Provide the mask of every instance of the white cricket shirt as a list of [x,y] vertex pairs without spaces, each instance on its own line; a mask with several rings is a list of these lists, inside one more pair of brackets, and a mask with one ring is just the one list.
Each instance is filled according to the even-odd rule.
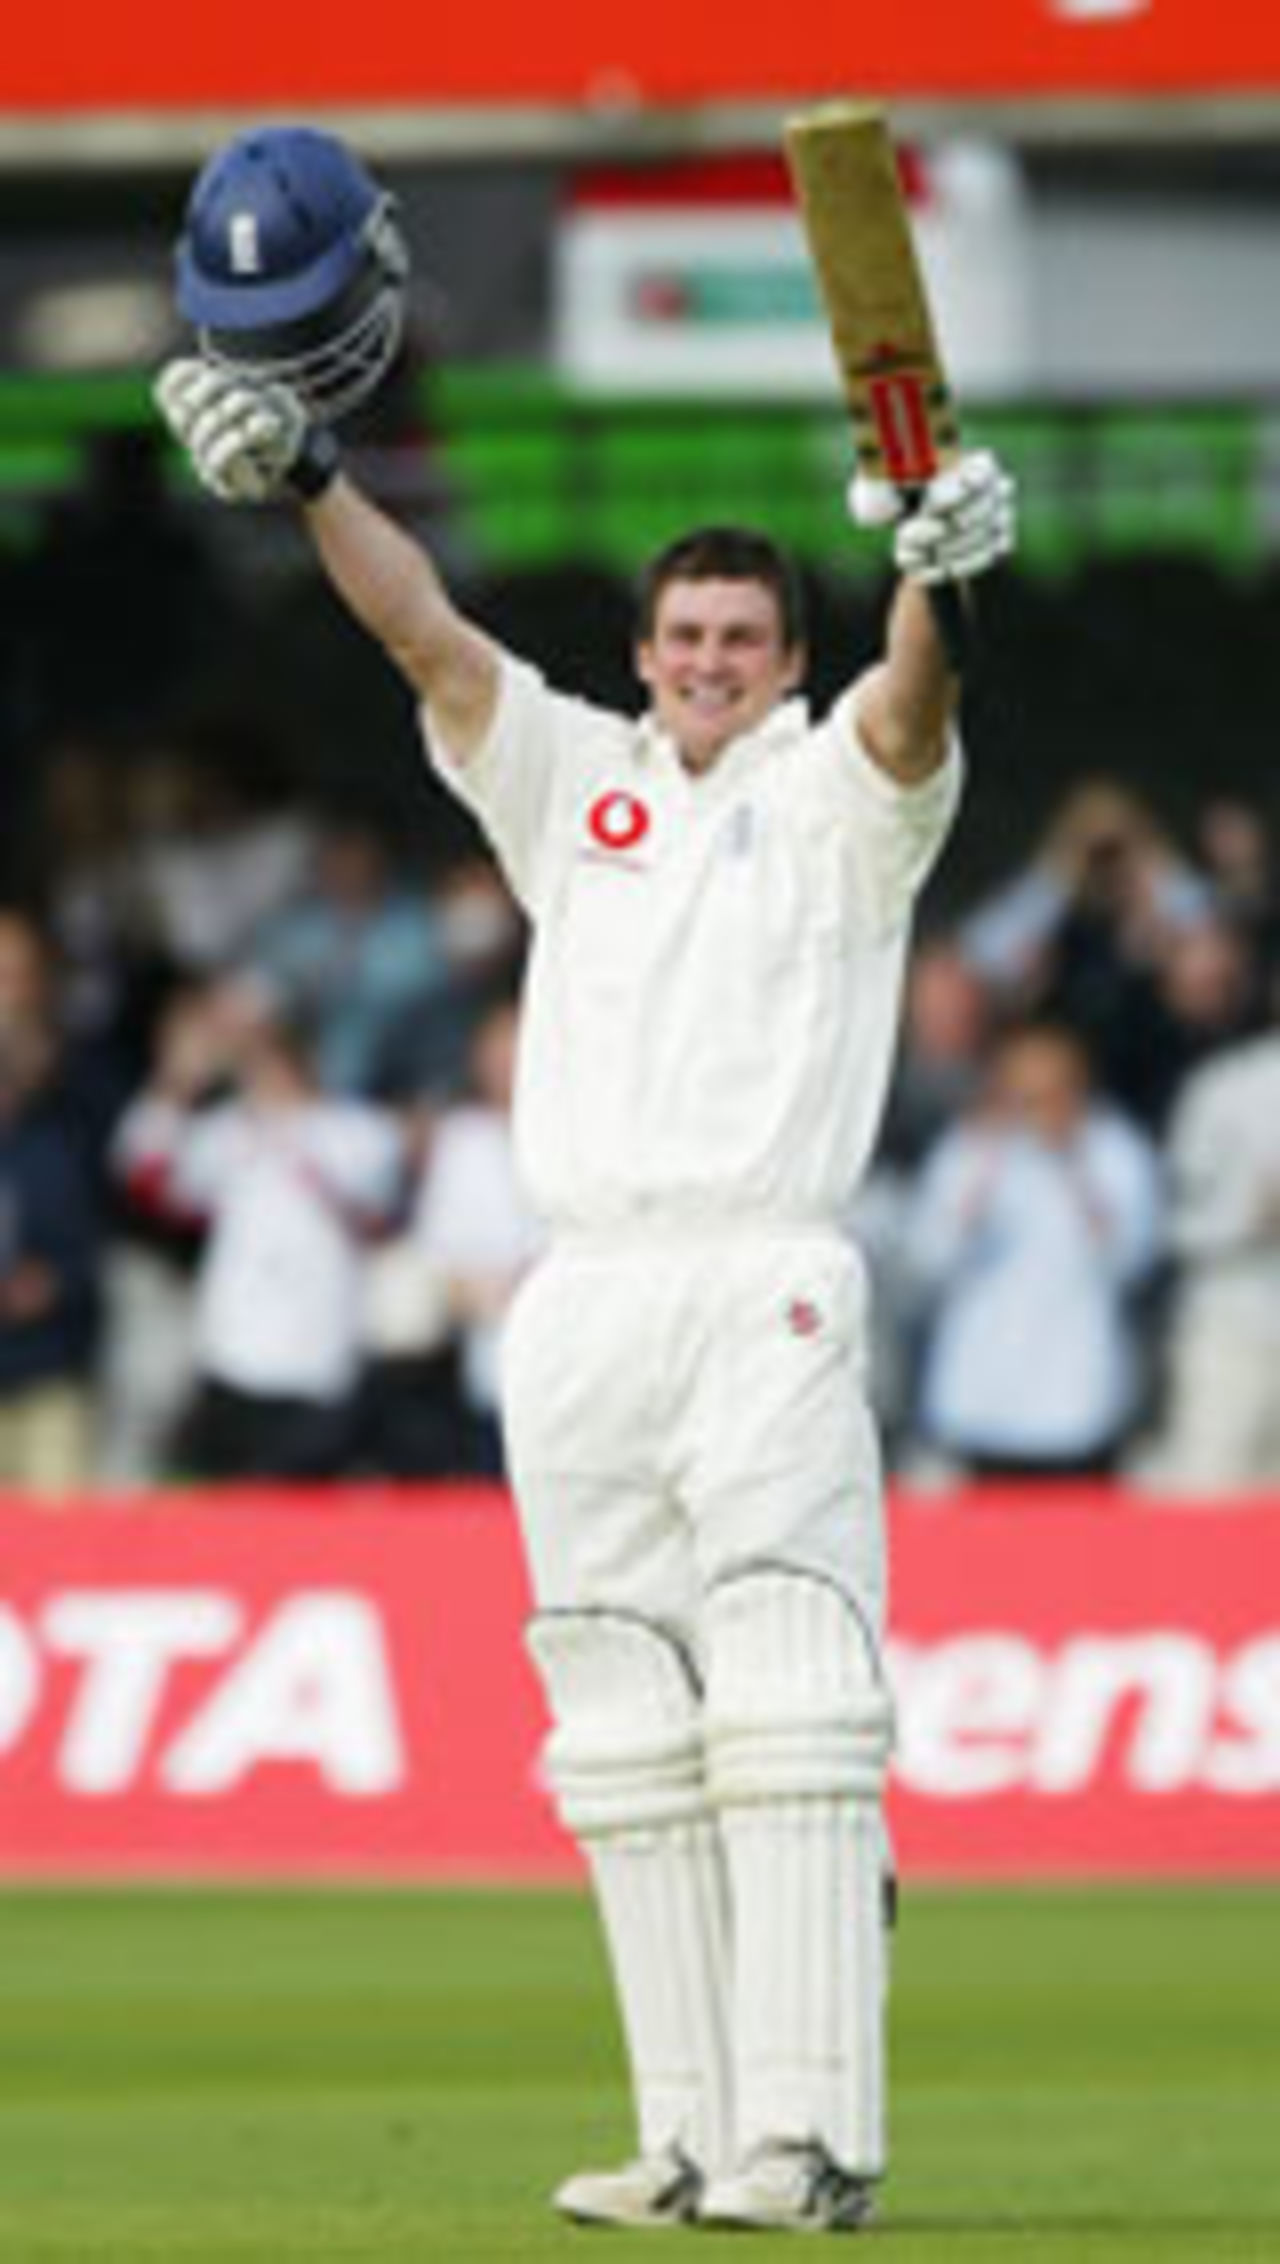
[[854,742],[852,691],[815,727],[803,702],[788,700],[695,778],[652,718],[633,719],[554,692],[528,664],[505,656],[498,710],[485,744],[461,767],[427,723],[441,774],[478,817],[533,924],[514,1115],[519,1168],[537,1208],[554,1229],[643,1229],[738,1216],[800,1222],[842,1221],[877,1134],[892,1060],[911,907],[952,821],[961,782],[958,750],[920,787],[899,787]]

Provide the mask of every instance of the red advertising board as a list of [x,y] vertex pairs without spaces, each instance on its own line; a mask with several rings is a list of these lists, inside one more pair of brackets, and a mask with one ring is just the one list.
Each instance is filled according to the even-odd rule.
[[1200,0],[987,0],[976,12],[943,0],[919,0],[911,10],[844,10],[813,0],[754,14],[749,37],[727,37],[725,17],[715,9],[691,10],[680,0],[631,0],[594,12],[564,0],[477,17],[386,0],[370,37],[328,38],[303,0],[281,0],[254,15],[252,36],[197,40],[179,33],[163,0],[124,0],[116,9],[78,11],[72,28],[64,8],[10,11],[0,75],[0,114],[118,110],[188,111],[394,104],[595,104],[615,110],[635,102],[692,103],[842,91],[893,97],[1006,97],[1229,94],[1280,90],[1280,19],[1265,5],[1203,6]]
[[892,1671],[900,1710],[895,1799],[897,1837],[904,1869],[960,1876],[1280,1873],[1280,1504],[1163,1506],[1101,1490],[1054,1497],[1022,1492],[970,1497],[934,1514],[922,1505],[899,1513]]
[[[0,1876],[146,1875],[557,1878],[577,1869],[537,1780],[542,1707],[520,1637],[528,1600],[509,1505],[497,1488],[173,1496],[62,1512],[0,1508]],[[892,1668],[901,1716],[892,1812],[899,1858],[908,1876],[1280,1875],[1280,1502],[1190,1509],[1099,1491],[900,1501],[893,1507],[895,1586]]]
[[0,1514],[0,1873],[318,1874],[524,1876],[563,1871],[567,1852],[534,1779],[542,1715],[520,1639],[526,1597],[505,1496],[454,1489],[437,1497],[360,1492],[164,1497],[136,1507]]

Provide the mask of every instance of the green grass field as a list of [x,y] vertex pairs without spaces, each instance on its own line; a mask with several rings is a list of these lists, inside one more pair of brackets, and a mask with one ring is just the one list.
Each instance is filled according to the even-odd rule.
[[[576,1895],[142,1892],[23,1892],[0,1895],[0,2261],[51,2259],[421,2260],[616,2259],[626,2236],[575,2231],[550,2216],[544,2195],[565,2169],[611,2158],[626,2146],[625,2106],[600,1954],[588,1909]],[[870,2250],[892,2264],[1280,2259],[1280,1904],[1275,1893],[1222,1890],[919,1894],[908,1902],[899,1939],[894,2025],[895,2170]],[[743,2257],[742,2235],[668,2234],[663,2256]],[[794,2254],[795,2241],[760,2235],[745,2242],[753,2256]]]

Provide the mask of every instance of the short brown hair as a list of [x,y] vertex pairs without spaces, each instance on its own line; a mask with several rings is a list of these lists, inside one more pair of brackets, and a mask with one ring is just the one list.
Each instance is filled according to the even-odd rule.
[[794,651],[805,639],[804,599],[799,577],[789,559],[770,538],[752,529],[717,525],[695,529],[659,550],[643,570],[638,591],[637,634],[642,643],[653,635],[661,593],[675,580],[710,580],[753,581],[771,591],[776,603],[784,649]]

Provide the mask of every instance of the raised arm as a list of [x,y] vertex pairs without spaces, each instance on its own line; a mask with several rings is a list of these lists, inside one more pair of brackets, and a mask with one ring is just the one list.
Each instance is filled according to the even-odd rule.
[[350,612],[381,645],[421,699],[427,702],[455,760],[465,762],[485,738],[495,709],[499,680],[499,649],[455,607],[429,554],[365,496],[346,476],[339,474],[304,508],[309,530],[327,577]]
[[398,526],[341,471],[331,435],[310,422],[302,402],[286,386],[258,381],[197,356],[170,363],[160,378],[155,395],[164,418],[188,452],[201,483],[223,502],[254,505],[292,494],[300,503],[319,558],[333,587],[355,619],[377,640],[420,698],[428,703],[455,760],[464,762],[481,744],[494,714],[500,675],[500,650],[456,609],[428,552]]
[[959,681],[948,660],[927,593],[910,581],[899,582],[891,604],[883,658],[863,678],[858,686],[856,710],[860,737],[875,762],[899,782],[910,785],[926,778],[943,761],[958,701]]
[[[929,484],[915,509],[895,526],[893,548],[900,579],[890,610],[883,659],[861,680],[856,701],[859,733],[874,761],[902,784],[923,781],[943,761],[959,694],[959,679],[941,632],[931,592],[962,587],[1009,554],[1015,542],[1014,493],[1011,477],[989,452],[971,454]],[[882,525],[898,508],[893,489],[858,478],[850,493],[851,514],[864,525]]]

